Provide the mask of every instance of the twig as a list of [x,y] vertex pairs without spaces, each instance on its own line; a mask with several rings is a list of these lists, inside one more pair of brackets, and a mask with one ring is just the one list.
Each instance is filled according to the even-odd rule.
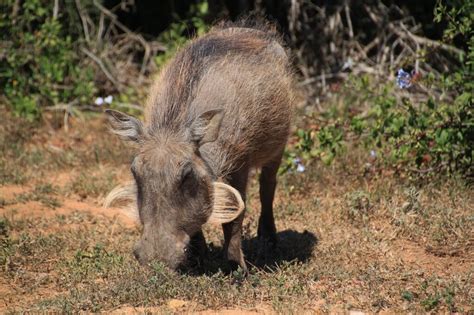
[[415,73],[419,73],[419,58],[420,50],[420,46],[418,42],[416,42],[416,51],[415,68]]
[[395,64],[394,62],[395,54],[395,49],[399,44],[401,40],[402,39],[398,38],[392,43],[390,53],[390,69],[393,69]]
[[374,68],[369,66],[362,62],[360,62],[354,67],[353,72],[356,73],[363,73],[378,74],[376,75],[380,74],[380,71],[375,70]]
[[368,52],[380,43],[380,36],[378,36],[363,48],[363,53],[366,57],[367,56]]
[[296,31],[297,33],[296,27],[297,19],[299,12],[299,4],[297,0],[291,0],[289,22],[289,26],[290,32],[292,39],[293,42],[296,42]]
[[354,36],[352,23],[350,15],[349,7],[347,3],[346,3],[344,7],[345,14],[347,23],[348,23],[349,33],[350,40],[351,38],[352,40]]
[[57,19],[59,10],[59,0],[54,0],[53,16],[53,19]]
[[66,132],[68,132],[68,118],[73,115],[73,106],[78,103],[78,99],[74,99],[74,100],[66,104],[62,103],[54,106],[49,107],[45,107],[44,110],[51,111],[64,111],[63,125]]
[[47,111],[67,111],[68,109],[68,104],[66,104],[60,103],[62,104],[57,104],[53,106],[49,106],[42,108],[42,110]]
[[95,62],[97,63],[103,72],[106,76],[114,85],[119,91],[122,90],[121,85],[108,70],[105,66],[102,60],[84,47],[81,47],[81,50],[89,57]]
[[348,73],[338,72],[336,73],[324,74],[318,76],[312,77],[309,78],[303,81],[298,83],[298,86],[302,86],[306,85],[319,81],[323,79],[323,75],[327,79],[337,78],[341,78],[343,79],[348,77]]
[[16,18],[20,9],[20,0],[15,0],[15,1],[13,5],[12,10],[11,16],[12,14],[12,21],[14,25],[16,22]]
[[135,104],[125,103],[117,103],[116,105],[120,107],[134,109],[139,111],[142,112],[144,111],[143,107]]
[[402,36],[406,35],[412,39],[413,41],[426,46],[429,46],[442,49],[449,52],[460,55],[464,55],[465,53],[464,51],[453,46],[440,42],[419,36],[414,34],[407,29],[405,25],[401,24],[401,28],[403,29],[403,32],[396,28],[391,24],[389,24],[389,28],[395,33],[400,36]]
[[83,30],[85,38],[87,43],[90,43],[90,38],[89,31],[88,27],[87,22],[83,14],[83,10],[81,5],[80,0],[75,0],[76,5],[78,12],[80,18],[83,26]]
[[101,41],[102,36],[104,31],[104,14],[101,12],[99,20],[99,26],[97,32],[97,42],[100,43]]
[[119,22],[115,14],[110,11],[95,0],[93,2],[95,6],[111,19],[115,25],[130,36],[133,39],[137,40],[143,47],[145,51],[142,64],[140,71],[140,76],[139,81],[141,78],[144,74],[151,54],[151,50],[148,43],[146,41],[141,35],[134,33],[123,24]]
[[381,19],[372,11],[368,5],[364,5],[364,7],[368,14],[371,19],[375,24],[380,25],[380,23]]
[[323,69],[321,76],[322,92],[324,95],[326,91],[326,77]]
[[418,173],[423,174],[429,173],[435,171],[440,170],[442,167],[447,165],[447,163],[443,162],[445,163],[440,163],[439,165],[432,167],[431,167],[427,169],[422,169],[408,168],[410,171]]

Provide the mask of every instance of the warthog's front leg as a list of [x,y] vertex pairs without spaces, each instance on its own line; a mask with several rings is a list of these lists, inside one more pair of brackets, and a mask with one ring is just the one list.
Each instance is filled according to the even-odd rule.
[[202,231],[203,230],[201,230],[193,236],[190,243],[191,247],[192,253],[198,260],[198,264],[201,265],[206,260],[208,251],[207,248],[206,240]]
[[[223,229],[225,241],[224,250],[226,257],[229,261],[238,264],[247,273],[247,268],[241,246],[242,229],[242,225],[245,214],[245,209],[238,218],[231,222],[223,224]],[[229,176],[229,184],[238,190],[244,202],[246,203],[246,192],[248,176],[248,168],[244,169],[241,169],[237,172]]]

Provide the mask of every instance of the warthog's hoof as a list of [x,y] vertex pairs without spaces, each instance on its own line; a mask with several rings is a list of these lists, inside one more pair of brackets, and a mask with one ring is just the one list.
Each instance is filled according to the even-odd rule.
[[277,253],[277,245],[278,243],[276,234],[268,236],[258,236],[258,244],[256,264],[259,266],[263,266],[268,264],[275,260],[275,256]]

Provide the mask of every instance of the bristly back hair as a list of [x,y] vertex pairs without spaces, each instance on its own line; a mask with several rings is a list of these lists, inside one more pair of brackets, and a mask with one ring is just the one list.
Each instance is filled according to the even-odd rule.
[[271,22],[268,18],[264,18],[264,17],[257,13],[250,13],[245,15],[240,16],[236,21],[224,20],[219,20],[212,26],[211,30],[217,29],[236,28],[246,28],[260,31],[266,34],[267,37],[273,39],[273,40],[277,39],[282,38],[278,23]]
[[[152,132],[164,128],[171,130],[179,130],[185,122],[186,111],[195,96],[197,86],[210,65],[231,55],[247,56],[251,59],[257,51],[263,51],[268,43],[277,43],[285,47],[282,37],[278,32],[276,25],[257,17],[247,16],[236,22],[219,22],[204,35],[194,39],[178,51],[170,62],[164,67],[159,76],[159,85],[155,84],[152,88],[147,104],[145,117],[148,121],[148,126]],[[235,33],[248,34],[240,37],[230,36]],[[157,112],[153,110],[157,108],[166,108],[166,111]]]

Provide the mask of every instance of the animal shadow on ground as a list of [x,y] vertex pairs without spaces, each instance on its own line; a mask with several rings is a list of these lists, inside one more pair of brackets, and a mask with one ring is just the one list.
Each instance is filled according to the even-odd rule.
[[[294,230],[286,230],[277,233],[278,243],[274,247],[260,240],[256,236],[249,239],[243,239],[242,246],[249,269],[258,268],[270,272],[275,271],[278,266],[285,262],[305,262],[311,258],[314,247],[318,244],[318,239],[313,233],[306,230],[303,232],[298,232]],[[210,274],[214,274],[220,270],[226,273],[232,272],[236,266],[230,265],[224,258],[223,248],[212,243],[208,245],[208,252],[207,259],[198,266],[195,265],[194,268],[188,269],[186,273],[195,275]]]
[[318,241],[314,234],[306,230],[303,232],[298,232],[294,230],[286,230],[277,233],[278,242],[273,248],[271,244],[267,244],[256,237],[249,239],[243,241],[243,250],[248,264],[255,267],[265,269],[268,271],[273,271],[278,266],[285,262],[306,262],[312,256],[313,248],[317,245]]

